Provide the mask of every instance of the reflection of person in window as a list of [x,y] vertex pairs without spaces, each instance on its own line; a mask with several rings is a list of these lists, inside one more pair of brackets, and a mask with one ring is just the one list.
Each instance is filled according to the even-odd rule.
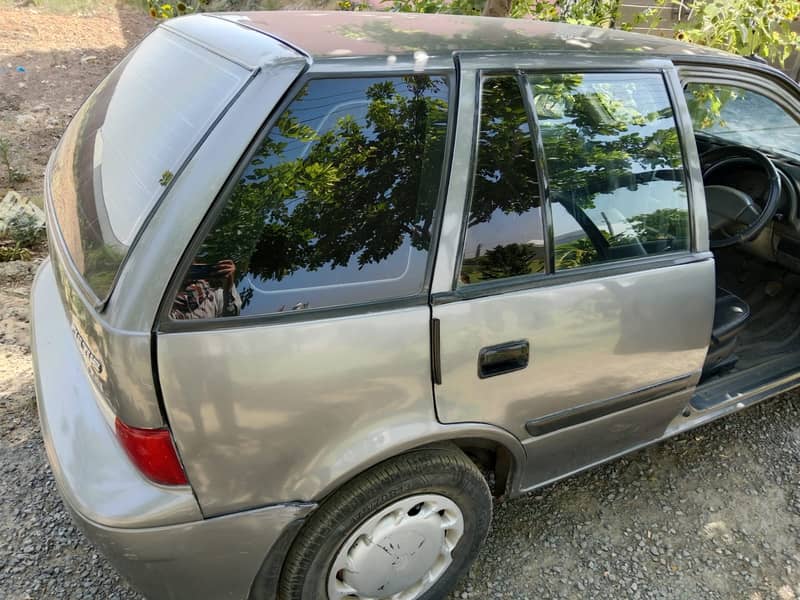
[[203,319],[232,316],[236,316],[240,314],[242,302],[234,284],[235,264],[232,260],[222,260],[213,265],[201,264],[193,264],[185,281],[183,290],[177,294],[170,314],[172,318],[177,320],[194,319]]

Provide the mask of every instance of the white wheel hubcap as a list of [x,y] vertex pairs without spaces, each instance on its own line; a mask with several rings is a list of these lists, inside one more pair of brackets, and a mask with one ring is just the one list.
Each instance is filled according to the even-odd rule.
[[464,528],[463,514],[455,503],[444,496],[430,494],[413,496],[398,501],[386,507],[362,523],[340,548],[328,575],[328,600],[415,600],[434,585],[452,562],[452,552],[462,536]]

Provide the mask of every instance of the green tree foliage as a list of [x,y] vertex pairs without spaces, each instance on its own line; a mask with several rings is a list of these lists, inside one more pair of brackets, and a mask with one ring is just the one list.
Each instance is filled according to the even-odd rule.
[[654,241],[668,238],[680,240],[689,240],[689,222],[686,211],[672,208],[668,209],[660,209],[648,214],[637,215],[630,220],[637,237],[641,241]]
[[156,19],[166,19],[185,15],[193,12],[207,4],[206,0],[179,0],[175,2],[169,1],[165,2],[156,0],[148,0],[148,9],[150,16]]
[[[566,0],[559,2],[551,0],[514,0],[511,5],[508,16],[520,18],[527,17],[547,21],[561,21],[573,24],[594,26],[606,28],[628,28],[627,24],[623,23],[621,19],[621,0]],[[494,0],[487,0],[488,4]]]
[[560,244],[555,248],[555,266],[557,270],[562,270],[590,265],[598,260],[598,253],[597,249],[588,238],[585,237],[568,243]]
[[[757,55],[781,67],[793,51],[798,49],[798,34],[792,30],[792,23],[798,20],[800,13],[800,0],[694,0],[690,7],[688,21],[676,24],[676,38],[746,56]],[[678,0],[672,2],[680,5]]]
[[[429,13],[438,13],[472,15],[479,15],[485,3],[481,0],[391,0],[392,9],[399,12]],[[383,0],[387,4],[389,0]]]

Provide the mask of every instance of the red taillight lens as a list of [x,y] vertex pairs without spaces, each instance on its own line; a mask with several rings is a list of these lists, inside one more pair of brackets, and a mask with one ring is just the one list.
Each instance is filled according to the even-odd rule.
[[145,476],[156,483],[168,485],[187,485],[188,481],[175,449],[170,433],[168,429],[145,429],[130,427],[117,418],[115,422],[116,433],[130,459]]

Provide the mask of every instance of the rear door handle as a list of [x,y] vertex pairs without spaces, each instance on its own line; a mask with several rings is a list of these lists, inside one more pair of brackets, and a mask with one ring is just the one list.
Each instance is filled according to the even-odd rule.
[[517,340],[487,347],[480,350],[478,364],[478,376],[482,379],[499,375],[523,369],[528,366],[530,354],[529,342],[525,340]]

